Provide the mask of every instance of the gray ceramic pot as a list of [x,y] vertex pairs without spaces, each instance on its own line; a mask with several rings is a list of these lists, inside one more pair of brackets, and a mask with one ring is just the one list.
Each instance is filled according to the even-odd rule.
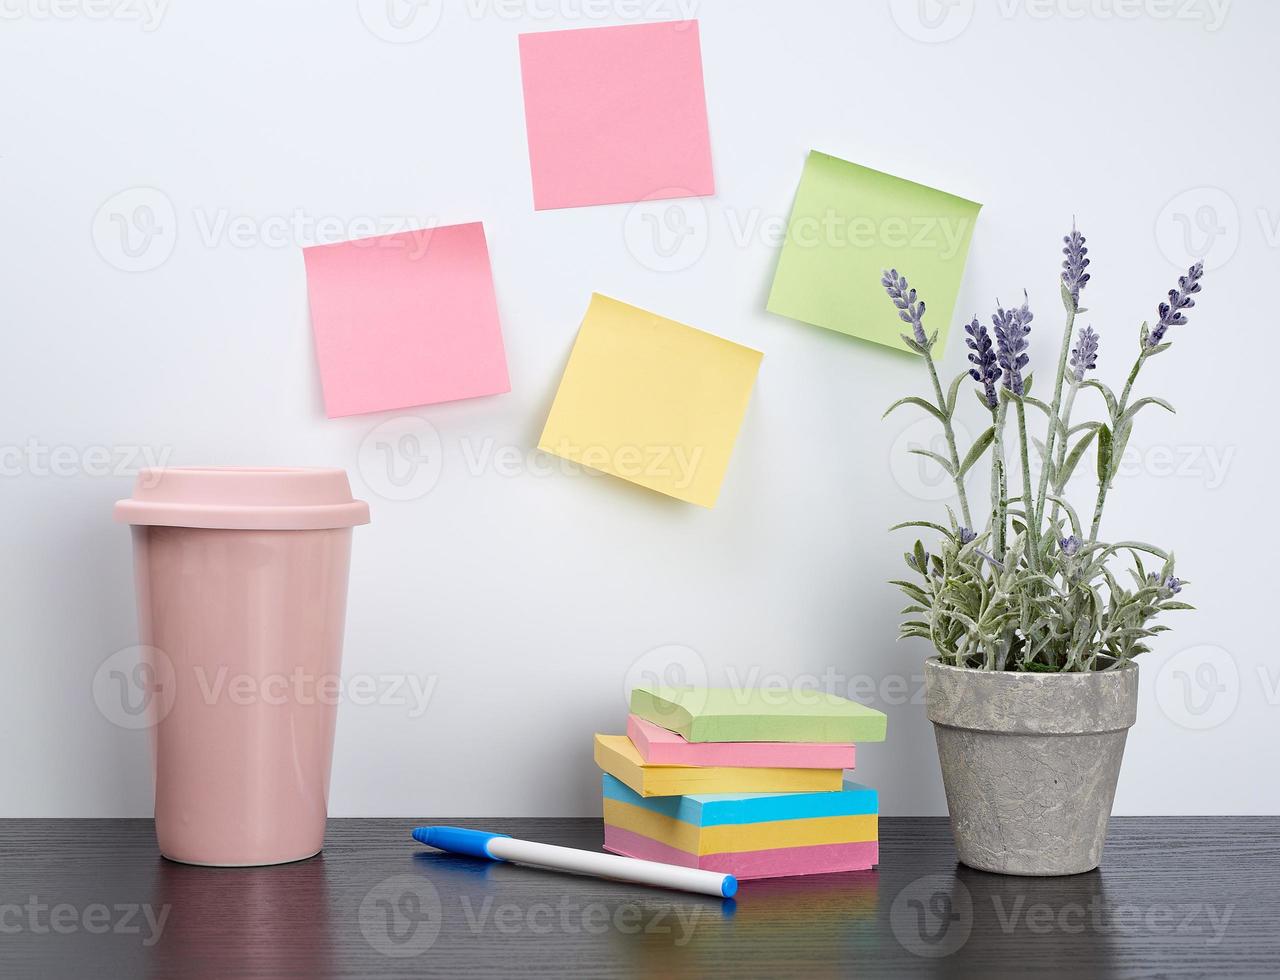
[[1114,670],[1065,674],[993,672],[947,666],[932,658],[926,665],[927,713],[934,726],[953,834],[960,860],[970,867],[999,873],[1023,875],[1064,875],[1090,871],[1100,862],[1127,733],[1136,720],[1137,668],[1133,663]]

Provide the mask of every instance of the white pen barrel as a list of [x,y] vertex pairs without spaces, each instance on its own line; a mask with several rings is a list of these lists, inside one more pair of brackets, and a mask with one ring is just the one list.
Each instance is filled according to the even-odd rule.
[[727,875],[703,870],[686,868],[632,858],[503,837],[496,837],[487,842],[487,848],[492,857],[539,867],[604,877],[625,881],[723,897]]

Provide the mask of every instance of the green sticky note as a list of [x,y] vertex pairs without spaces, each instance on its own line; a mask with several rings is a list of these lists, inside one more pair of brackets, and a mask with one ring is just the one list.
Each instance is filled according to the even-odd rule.
[[927,303],[923,322],[928,335],[938,331],[940,349],[945,346],[973,230],[981,205],[936,189],[811,150],[805,165],[767,305],[769,311],[905,351],[901,336],[912,328],[900,320],[881,283],[883,271],[896,268]]
[[680,734],[689,742],[775,742],[850,743],[884,741],[887,721],[884,713],[836,695],[812,690],[749,689],[745,690],[689,687],[639,686],[631,691],[630,711],[643,719]]

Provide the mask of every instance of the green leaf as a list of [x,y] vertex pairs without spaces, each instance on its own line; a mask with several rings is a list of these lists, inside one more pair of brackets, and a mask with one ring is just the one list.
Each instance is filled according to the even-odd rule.
[[1138,553],[1134,552],[1133,555],[1136,566],[1135,578],[1137,579],[1139,587],[1143,586],[1146,581],[1147,575],[1140,556]]
[[947,418],[934,404],[918,396],[907,396],[893,403],[883,414],[882,419],[886,417],[896,409],[907,404],[911,404],[926,410],[941,422],[946,422]]
[[1049,405],[1042,401],[1024,394],[1024,402],[1032,405],[1038,408],[1047,416],[1053,418],[1053,413],[1052,409]]
[[945,412],[948,418],[953,417],[954,415],[960,387],[964,380],[969,377],[967,370],[958,375],[953,381],[950,387],[945,403]]
[[1097,473],[1098,480],[1100,485],[1109,485],[1112,468],[1112,433],[1109,427],[1103,425],[1098,430]]
[[1132,551],[1142,551],[1166,561],[1170,559],[1170,553],[1146,542],[1126,540],[1109,545],[1109,549],[1113,552],[1125,549]]
[[968,470],[981,458],[994,439],[995,427],[991,426],[986,429],[975,441],[960,464],[958,477],[963,477]]
[[1076,302],[1066,284],[1066,283],[1060,280],[1061,294],[1064,307],[1069,314],[1075,314],[1077,310]]
[[1132,552],[1141,551],[1159,558],[1163,561],[1168,561],[1171,555],[1164,550],[1148,543],[1134,540],[1127,540],[1109,544],[1104,544],[1100,542],[1091,542],[1086,544],[1080,554],[1086,554],[1098,550],[1100,559],[1126,549]]
[[1092,429],[1079,439],[1075,445],[1067,454],[1054,482],[1054,488],[1060,495],[1083,455],[1101,427],[1099,426]]
[[933,451],[920,448],[910,448],[908,452],[931,459],[940,465],[948,475],[955,476],[954,468],[948,459]]
[[1132,425],[1131,421],[1116,428],[1113,435],[1112,457],[1113,455],[1111,479],[1117,474],[1123,459],[1123,455],[1132,431]]
[[1118,405],[1116,397],[1109,387],[1103,383],[1099,381],[1091,379],[1081,383],[1080,387],[1087,387],[1096,389],[1102,394],[1107,405],[1109,418],[1114,422],[1117,413]]
[[929,605],[930,600],[925,592],[917,585],[901,580],[891,580],[889,584],[895,585],[917,602],[923,605]]
[[1171,413],[1177,413],[1171,404],[1164,400],[1156,397],[1149,396],[1140,399],[1127,409],[1121,417],[1119,425],[1123,426],[1127,424],[1131,424],[1133,418],[1139,410],[1147,405],[1157,405],[1162,408]]
[[891,531],[911,527],[923,527],[936,530],[948,537],[953,534],[950,530],[937,523],[926,521],[909,521],[896,524],[889,529]]
[[1080,521],[1078,515],[1072,506],[1067,500],[1056,494],[1047,494],[1048,499],[1062,507],[1067,513],[1072,525],[1073,532],[1078,537],[1083,538],[1083,533]]

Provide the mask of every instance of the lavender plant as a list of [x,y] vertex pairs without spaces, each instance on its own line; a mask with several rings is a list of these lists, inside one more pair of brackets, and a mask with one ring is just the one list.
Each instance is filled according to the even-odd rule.
[[[911,332],[903,342],[926,362],[935,399],[908,396],[891,405],[885,415],[906,404],[924,409],[941,423],[949,454],[912,449],[934,460],[955,482],[961,515],[948,508],[948,524],[912,520],[894,528],[926,528],[941,536],[932,554],[919,539],[905,557],[913,577],[893,582],[909,597],[900,634],[928,639],[944,663],[987,670],[1074,671],[1114,669],[1147,650],[1150,638],[1169,628],[1152,621],[1162,612],[1193,608],[1177,598],[1185,583],[1175,575],[1173,554],[1139,540],[1102,541],[1099,534],[1105,504],[1138,412],[1151,405],[1174,411],[1166,401],[1150,396],[1130,400],[1141,368],[1171,345],[1170,329],[1183,326],[1201,288],[1202,263],[1194,264],[1158,306],[1156,325],[1141,324],[1137,357],[1119,397],[1095,377],[1101,341],[1091,325],[1075,330],[1082,295],[1091,278],[1086,238],[1074,226],[1064,242],[1060,290],[1066,314],[1050,402],[1033,397],[1029,361],[1033,315],[1026,293],[1020,307],[1006,309],[998,302],[989,328],[976,317],[964,328],[970,368],[956,377],[944,395],[932,351],[938,337],[924,328],[925,302],[897,269],[885,272],[881,283]],[[977,383],[977,398],[992,421],[961,457],[953,425],[960,388],[969,377]],[[1091,446],[1096,460],[1097,494],[1088,527],[1064,495],[1067,484]],[[966,474],[990,452],[991,481],[989,512],[981,529],[973,523],[965,486]],[[1104,420],[1072,423],[1076,399],[1083,390],[1095,392],[1105,409]],[[1045,416],[1044,439],[1033,438],[1028,425],[1029,409]],[[1018,492],[1009,490],[1009,448],[1017,453]],[[1038,481],[1030,468],[1033,447],[1041,459]],[[1129,561],[1128,580],[1115,574],[1115,564]]]

